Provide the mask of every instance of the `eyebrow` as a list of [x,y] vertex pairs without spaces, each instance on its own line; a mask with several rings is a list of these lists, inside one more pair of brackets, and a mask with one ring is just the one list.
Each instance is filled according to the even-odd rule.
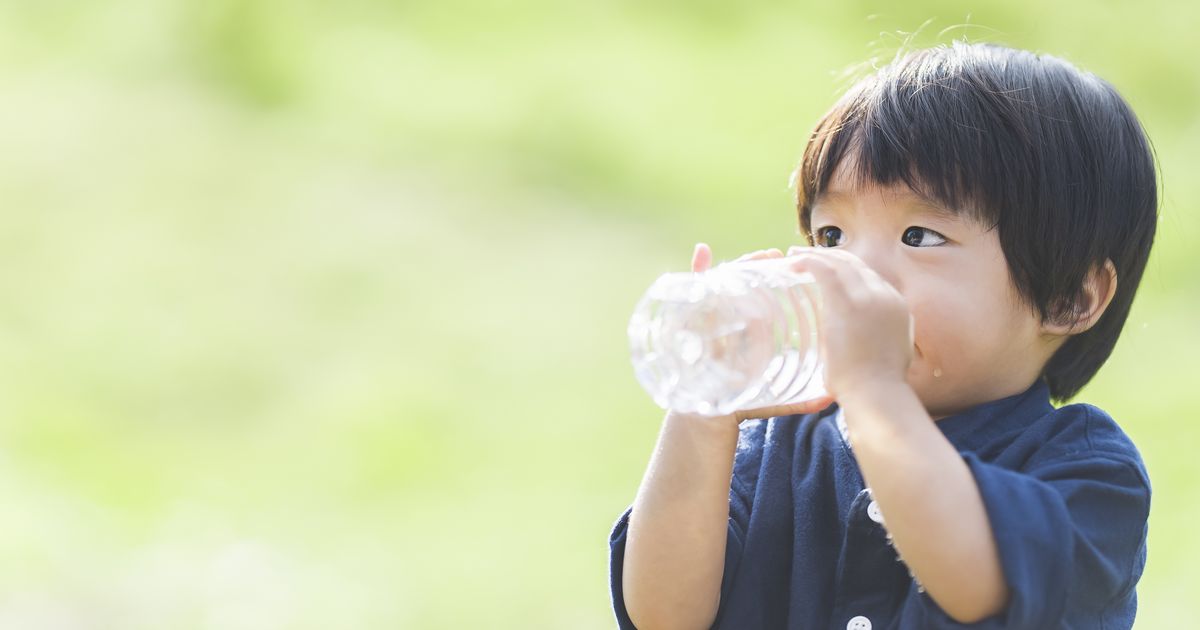
[[[945,220],[962,220],[964,213],[953,209],[917,193],[913,192],[910,198],[903,201],[900,205],[906,209],[913,209],[917,211],[909,213],[921,213]],[[812,206],[812,215],[820,208],[823,212],[838,213],[836,206],[831,208],[826,206],[826,202],[832,202],[836,203],[843,202],[847,199],[853,197],[852,193],[833,190],[823,192],[818,196]]]

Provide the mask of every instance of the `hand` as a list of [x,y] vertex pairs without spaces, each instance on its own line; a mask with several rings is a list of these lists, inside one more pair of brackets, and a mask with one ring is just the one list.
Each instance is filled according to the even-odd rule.
[[791,247],[788,254],[793,270],[811,273],[816,282],[819,298],[817,323],[825,362],[825,388],[835,398],[864,387],[873,387],[883,383],[907,382],[907,370],[913,358],[913,327],[911,313],[903,296],[889,283],[857,257],[845,251],[803,247]]
[[[833,397],[827,395],[816,399],[795,403],[737,411],[733,415],[739,421],[747,419],[771,417],[813,413],[825,409],[834,401]],[[692,257],[691,268],[693,272],[702,272],[708,270],[712,262],[712,253],[710,247],[703,243],[698,243],[694,249]],[[780,249],[773,249],[760,250],[742,255],[735,262],[773,258],[782,258],[784,254]]]

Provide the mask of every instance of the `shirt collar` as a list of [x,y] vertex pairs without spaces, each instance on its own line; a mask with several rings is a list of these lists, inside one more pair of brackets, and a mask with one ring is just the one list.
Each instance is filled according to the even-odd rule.
[[1049,400],[1049,388],[1045,381],[1039,378],[1028,389],[1021,393],[975,406],[963,412],[946,417],[936,422],[937,426],[954,446],[961,451],[974,451],[1002,435],[1021,428],[1054,410]]

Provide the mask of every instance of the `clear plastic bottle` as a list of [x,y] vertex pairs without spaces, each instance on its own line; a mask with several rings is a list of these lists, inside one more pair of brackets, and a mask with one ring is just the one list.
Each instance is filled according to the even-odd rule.
[[814,399],[824,395],[821,362],[815,317],[815,286],[810,275],[791,271],[786,257],[722,264],[703,273],[668,273],[659,277],[639,301],[627,327],[636,378],[661,408],[710,415],[725,415],[741,410]]

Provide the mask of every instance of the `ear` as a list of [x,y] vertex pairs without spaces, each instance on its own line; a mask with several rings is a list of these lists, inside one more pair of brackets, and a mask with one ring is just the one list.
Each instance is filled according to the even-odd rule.
[[1076,302],[1070,309],[1043,323],[1043,332],[1050,334],[1067,336],[1082,333],[1093,327],[1104,313],[1115,294],[1118,280],[1114,264],[1107,258],[1102,266],[1094,267],[1087,276]]

